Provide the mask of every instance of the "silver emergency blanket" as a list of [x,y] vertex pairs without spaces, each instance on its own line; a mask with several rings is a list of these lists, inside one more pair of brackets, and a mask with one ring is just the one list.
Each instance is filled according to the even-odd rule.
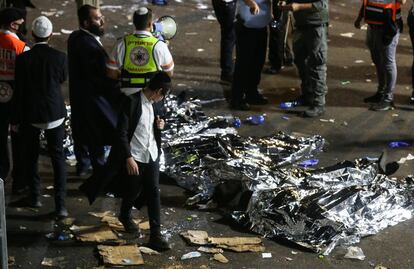
[[366,159],[360,159],[353,162],[346,161],[323,169],[302,168],[297,165],[299,161],[310,158],[321,152],[325,141],[319,135],[307,137],[280,133],[260,138],[238,136],[227,117],[207,117],[202,111],[200,102],[196,100],[179,103],[175,97],[167,101],[169,120],[169,128],[164,134],[162,169],[169,176],[175,179],[180,186],[196,193],[197,202],[207,201],[213,197],[216,187],[227,181],[238,179],[243,187],[239,192],[252,192],[247,208],[242,211],[235,211],[232,215],[234,219],[254,232],[270,238],[283,238],[319,253],[327,255],[338,245],[356,244],[362,237],[378,233],[380,230],[411,218],[414,211],[414,184],[411,178],[399,181],[380,174],[377,162]]

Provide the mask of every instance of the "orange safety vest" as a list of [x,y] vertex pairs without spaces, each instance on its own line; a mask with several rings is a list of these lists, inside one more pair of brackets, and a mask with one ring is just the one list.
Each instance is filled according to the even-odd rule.
[[387,8],[392,10],[392,16],[393,22],[401,18],[401,5],[395,0],[364,0],[364,19],[367,24],[382,25],[384,24],[384,12]]
[[7,81],[14,80],[15,70],[15,64],[16,56],[24,52],[24,49],[26,45],[25,43],[12,34],[0,32],[0,81]]

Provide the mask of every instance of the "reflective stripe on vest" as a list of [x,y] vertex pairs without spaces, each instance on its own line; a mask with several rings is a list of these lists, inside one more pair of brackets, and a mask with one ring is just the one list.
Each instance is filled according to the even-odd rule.
[[393,22],[401,18],[401,5],[395,0],[364,0],[364,14],[365,22],[369,24],[382,25],[384,24],[384,10],[388,9],[392,10],[392,16]]
[[11,34],[4,33],[0,33],[0,80],[7,81],[14,80],[15,70],[15,64],[16,56],[24,52],[25,43]]
[[154,47],[159,40],[153,36],[139,35],[133,34],[131,35],[127,35],[124,40],[125,44],[125,53],[122,72],[121,73],[121,87],[126,88],[136,87],[141,88],[145,87],[148,82],[151,78],[159,69],[154,57]]

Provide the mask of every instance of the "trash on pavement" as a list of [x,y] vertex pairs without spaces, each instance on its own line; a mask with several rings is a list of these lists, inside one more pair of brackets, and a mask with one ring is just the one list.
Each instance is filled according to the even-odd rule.
[[292,108],[302,105],[302,102],[298,101],[291,101],[289,102],[283,102],[279,104],[280,108],[285,109]]
[[411,153],[406,156],[407,157],[402,157],[398,162],[399,164],[403,164],[407,161],[412,160],[414,160],[414,157]]
[[236,252],[263,252],[266,248],[263,246],[261,238],[257,237],[208,237],[208,242],[211,244],[216,245],[216,247],[226,249],[232,250]]
[[149,255],[160,255],[160,253],[159,252],[152,249],[144,246],[140,246],[139,249],[141,252],[141,253]]
[[351,38],[356,34],[352,32],[348,32],[346,33],[341,33],[340,36],[345,37]]
[[99,245],[97,247],[99,253],[102,257],[105,265],[117,266],[128,265],[140,265],[144,264],[144,261],[140,251],[137,245],[112,246],[111,246]]
[[341,81],[341,85],[343,86],[346,85],[351,84],[351,81],[347,80],[348,81]]
[[109,226],[72,226],[71,229],[75,234],[76,239],[83,242],[106,242],[110,241],[123,242],[123,240],[119,240],[117,236],[112,230]]
[[361,64],[359,63],[363,63],[366,61],[362,60],[355,60],[354,63]]
[[14,256],[9,256],[8,259],[8,266],[10,267],[14,266],[16,261]]
[[65,257],[58,257],[50,258],[44,257],[41,263],[42,266],[53,267],[55,267],[64,268],[68,262],[69,261],[66,261]]
[[319,163],[319,160],[317,159],[311,159],[309,160],[305,160],[299,163],[298,165],[305,168],[315,166]]
[[205,17],[203,17],[204,20],[208,20],[213,21],[217,20],[217,19],[214,15],[210,14]]
[[207,253],[214,254],[223,253],[223,249],[219,248],[207,247],[202,246],[198,248],[197,251]]
[[365,258],[365,256],[361,248],[355,246],[351,246],[347,248],[347,252],[344,257],[349,259],[353,259],[364,260]]
[[243,121],[246,123],[254,125],[260,125],[264,124],[265,120],[265,116],[263,115],[253,115],[248,117]]
[[391,142],[387,145],[391,148],[395,148],[408,147],[411,145],[409,143],[402,141],[393,141]]
[[138,225],[141,230],[149,230],[150,228],[149,221],[144,221],[146,222],[140,222]]
[[229,261],[223,254],[219,253],[215,254],[214,253],[213,259],[221,263],[224,263],[225,264],[229,262]]
[[321,122],[326,122],[335,123],[335,119],[320,119]]
[[187,253],[183,255],[182,254],[181,260],[183,260],[195,258],[201,257],[201,253],[197,251],[194,251]]
[[272,258],[272,253],[262,253],[262,258]]
[[208,233],[204,231],[196,230],[189,230],[185,232],[180,233],[182,234],[181,235],[188,243],[196,245],[206,245],[209,243],[208,240]]
[[110,211],[105,211],[103,212],[88,212],[88,214],[94,216],[98,218],[103,218],[105,216],[113,216],[115,215],[114,212]]

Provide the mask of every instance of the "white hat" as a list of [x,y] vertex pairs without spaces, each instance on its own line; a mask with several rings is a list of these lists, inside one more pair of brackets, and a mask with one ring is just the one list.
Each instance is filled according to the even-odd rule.
[[44,16],[39,16],[41,17],[37,17],[32,23],[32,32],[36,37],[43,38],[49,37],[52,34],[53,28],[51,21],[46,17]]

